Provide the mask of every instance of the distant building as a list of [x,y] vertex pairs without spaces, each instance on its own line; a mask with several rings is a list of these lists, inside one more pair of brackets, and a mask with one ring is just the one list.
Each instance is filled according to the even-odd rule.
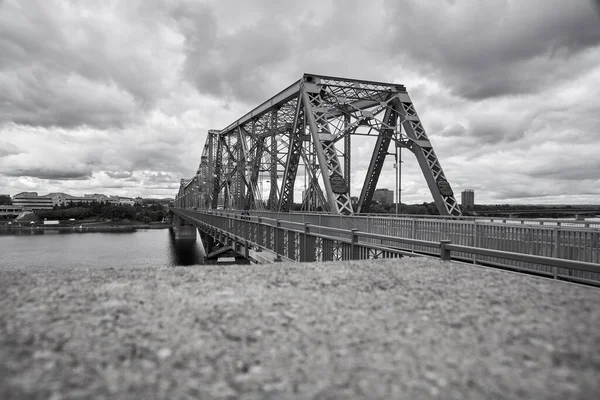
[[69,205],[69,203],[91,203],[94,199],[86,196],[82,197],[74,196],[64,193],[50,193],[46,195],[40,197],[48,197],[52,199],[53,205],[60,206],[65,205]]
[[136,205],[138,204],[142,205],[140,204],[143,204],[143,198],[139,197],[136,197],[134,200],[134,201]]
[[135,204],[135,200],[132,198],[116,196],[111,196],[107,198],[107,200],[110,204],[119,205],[131,205],[133,206]]
[[111,196],[106,200],[111,204],[113,204],[118,205],[120,200],[119,196]]
[[23,211],[21,207],[19,207],[12,205],[0,205],[0,216],[15,215],[17,215]]
[[376,189],[373,195],[373,200],[378,202],[382,204],[393,204],[394,200],[394,198],[393,191],[386,188],[382,188],[384,189]]
[[474,190],[468,189],[461,192],[461,205],[463,209],[474,208]]
[[131,206],[135,205],[135,203],[134,199],[131,198],[121,197],[120,196],[118,205],[131,205]]
[[18,194],[13,197],[13,206],[17,207],[21,207],[24,211],[37,210],[49,210],[53,209],[53,203],[52,198],[39,196],[37,192],[23,192]]
[[66,205],[67,203],[66,199],[70,196],[69,195],[65,193],[49,193],[48,195],[42,196],[44,197],[48,197],[52,199],[53,206],[54,205],[59,206]]
[[99,203],[108,201],[109,199],[109,197],[103,194],[99,194],[95,193],[96,194],[85,194],[84,197],[92,199],[92,201],[95,201]]

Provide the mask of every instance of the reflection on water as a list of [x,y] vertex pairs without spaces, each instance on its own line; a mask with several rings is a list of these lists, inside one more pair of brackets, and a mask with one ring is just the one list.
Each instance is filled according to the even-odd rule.
[[115,233],[95,232],[75,233],[56,230],[23,230],[0,234],[0,269],[16,267],[63,268],[150,268],[155,267],[200,265],[204,264],[200,242],[177,243],[168,229],[142,230]]
[[178,266],[186,266],[204,264],[204,258],[201,253],[199,245],[195,240],[175,240],[174,234],[170,231],[169,240],[169,244],[171,265]]

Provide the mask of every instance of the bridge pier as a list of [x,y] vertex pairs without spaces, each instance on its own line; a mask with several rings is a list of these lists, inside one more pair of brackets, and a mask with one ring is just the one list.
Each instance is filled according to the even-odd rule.
[[194,225],[190,225],[178,216],[174,215],[173,217],[172,230],[174,234],[175,240],[181,241],[185,241],[196,242],[196,228]]

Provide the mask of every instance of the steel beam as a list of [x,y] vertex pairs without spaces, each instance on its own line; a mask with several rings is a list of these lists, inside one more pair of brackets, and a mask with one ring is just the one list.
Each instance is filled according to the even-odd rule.
[[[388,128],[385,129],[378,135],[377,140],[365,179],[359,200],[357,212],[368,212],[385,159],[388,153],[389,145],[391,141],[393,133],[392,129]],[[397,116],[395,110],[391,108],[387,108],[384,119],[388,125],[392,127],[395,126]]]
[[462,215],[459,205],[454,196],[451,186],[447,180],[437,157],[413,105],[408,93],[404,92],[395,102],[395,107],[403,116],[403,126],[404,130],[413,143],[411,150],[415,155],[425,178],[440,215],[447,215],[460,216]]

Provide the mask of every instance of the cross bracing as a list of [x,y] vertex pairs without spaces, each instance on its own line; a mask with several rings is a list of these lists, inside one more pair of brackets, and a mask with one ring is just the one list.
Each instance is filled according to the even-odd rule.
[[[289,211],[294,203],[301,204],[303,210],[321,210],[336,214],[349,214],[368,211],[391,144],[410,150],[415,156],[440,214],[460,216],[461,212],[447,179],[405,87],[397,84],[305,74],[302,78],[220,131],[210,130],[196,178],[199,207],[250,210]],[[352,136],[368,136],[374,139],[373,150],[357,203],[353,204],[350,195],[352,168]],[[295,198],[299,192],[301,187],[302,198]]]

